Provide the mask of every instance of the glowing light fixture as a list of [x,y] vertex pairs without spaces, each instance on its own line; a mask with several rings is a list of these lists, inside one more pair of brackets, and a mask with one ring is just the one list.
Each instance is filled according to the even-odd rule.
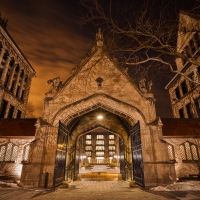
[[98,115],[97,117],[99,120],[103,119],[103,116],[102,115]]

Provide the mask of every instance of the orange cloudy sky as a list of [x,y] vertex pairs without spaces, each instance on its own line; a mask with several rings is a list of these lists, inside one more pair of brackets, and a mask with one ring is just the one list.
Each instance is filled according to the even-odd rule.
[[[35,116],[38,117],[42,114],[44,94],[48,91],[50,86],[46,85],[46,81],[59,76],[63,82],[69,77],[72,68],[80,62],[90,50],[95,39],[94,35],[97,27],[82,26],[77,23],[77,17],[80,16],[80,7],[77,0],[72,1],[64,0],[0,0],[0,10],[2,17],[8,19],[8,24],[7,29],[10,34],[29,61],[35,70],[37,77],[33,79],[30,93],[29,100],[33,102],[35,109]],[[166,80],[161,84],[154,84],[153,93],[155,94],[157,111],[158,116],[165,117],[172,117],[168,93],[164,88],[167,82]]]
[[8,24],[7,29],[17,44],[29,61],[35,70],[37,77],[33,79],[29,98],[33,103],[35,107],[35,115],[40,116],[42,112],[44,93],[48,92],[50,86],[46,85],[46,81],[49,79],[54,78],[59,76],[63,82],[69,75],[71,70],[85,55],[89,50],[94,39],[91,35],[89,39],[88,34],[83,32],[85,31],[77,22],[77,12],[79,8],[78,4],[61,3],[65,1],[58,1],[46,0],[34,1],[22,0],[18,1],[8,0],[0,0],[0,10],[2,17],[8,19]]

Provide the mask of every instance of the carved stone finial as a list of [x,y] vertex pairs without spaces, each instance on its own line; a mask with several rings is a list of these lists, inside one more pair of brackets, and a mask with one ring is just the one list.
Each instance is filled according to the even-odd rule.
[[144,93],[151,93],[151,90],[153,83],[152,81],[146,82],[146,79],[142,79],[141,81],[140,79],[139,85],[139,89]]
[[101,28],[98,28],[98,30],[96,34],[96,42],[98,47],[103,46],[103,35],[101,31]]
[[62,86],[62,81],[60,81],[60,77],[56,77],[58,78],[51,79],[47,81],[48,86],[50,84],[52,84],[50,89],[49,92],[46,93],[46,96],[51,96],[55,94]]
[[8,27],[7,26],[8,20],[4,19],[6,18],[2,19],[1,16],[1,12],[0,15],[0,25],[4,28]]

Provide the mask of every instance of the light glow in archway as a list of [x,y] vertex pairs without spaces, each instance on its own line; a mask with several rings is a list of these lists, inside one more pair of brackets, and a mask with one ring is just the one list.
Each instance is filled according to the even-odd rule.
[[97,116],[97,119],[101,120],[102,118],[103,120],[103,116],[101,114]]

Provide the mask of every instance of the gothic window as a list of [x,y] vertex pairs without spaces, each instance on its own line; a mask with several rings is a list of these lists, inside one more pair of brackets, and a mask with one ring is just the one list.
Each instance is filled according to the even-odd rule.
[[9,65],[12,67],[13,67],[15,62],[14,58],[13,57],[10,61]]
[[22,90],[21,99],[22,102],[24,99],[25,90]]
[[4,118],[4,117],[8,103],[6,100],[3,100],[1,105],[0,112],[0,118]]
[[104,150],[104,146],[96,146],[96,150],[99,151],[103,151]]
[[3,67],[0,66],[0,79],[1,79],[3,72]]
[[10,74],[9,69],[6,75],[6,78],[4,83],[4,87],[7,88],[10,76]]
[[194,116],[193,117],[192,107],[191,103],[188,103],[186,106],[186,107],[188,118],[193,118]]
[[109,150],[115,150],[115,146],[109,146]]
[[19,97],[19,93],[20,87],[19,85],[17,86],[16,97]]
[[21,78],[24,76],[24,72],[23,69],[20,75],[20,79]]
[[[184,49],[184,53],[186,57],[187,55],[187,58],[190,58],[191,56],[191,48],[188,46],[187,45]],[[187,62],[187,61],[186,60],[186,62]]]
[[19,109],[17,112],[17,117],[18,119],[22,117],[21,116],[22,113]]
[[86,140],[86,145],[91,145],[92,143],[92,141],[90,140]]
[[24,148],[23,161],[28,162],[29,160],[29,159],[30,145],[26,145]]
[[98,145],[104,145],[104,140],[97,140],[96,143]]
[[115,143],[115,141],[113,140],[109,140],[109,145],[114,145]]
[[104,139],[104,135],[97,135],[97,139]]
[[195,100],[194,100],[197,113],[199,119],[200,117],[200,98]]
[[109,151],[109,156],[114,156],[115,155],[115,151]]
[[10,92],[13,93],[14,92],[15,80],[13,80],[11,85]]
[[7,50],[6,50],[3,56],[3,58],[1,62],[2,65],[4,66],[9,56],[9,54]]
[[17,146],[12,143],[8,143],[5,145],[0,146],[0,161],[10,162],[14,162],[17,156],[18,148],[18,146]]
[[91,139],[91,135],[86,135],[86,139]]
[[104,156],[104,151],[98,151],[97,153],[96,151],[96,156]]
[[92,150],[92,146],[85,146],[85,150],[87,151],[91,151]]
[[192,38],[189,42],[190,47],[192,55],[193,54],[196,52],[195,44]]
[[115,139],[114,135],[109,135],[109,139]]
[[[187,76],[192,80],[194,81],[195,75],[194,77],[194,72],[191,73]],[[195,83],[191,81],[190,80],[190,85],[191,89],[195,87]]]
[[12,118],[13,117],[14,109],[15,107],[12,105],[10,105],[9,112],[8,113],[8,117],[6,118]]
[[180,145],[180,149],[182,160],[186,160],[184,161],[189,160],[187,161],[194,160],[199,160],[199,158],[197,150],[197,146],[194,144],[187,142],[184,143]]
[[176,98],[179,99],[181,98],[179,87],[178,86],[175,90]]
[[188,91],[187,84],[186,86],[186,81],[184,81],[181,83],[181,87],[183,95],[185,95]]
[[180,110],[179,108],[179,116],[180,118],[184,118],[184,114],[183,109],[182,107]]
[[172,145],[168,145],[168,151],[169,159],[171,160],[175,160],[174,155],[174,150]]
[[197,32],[194,34],[194,38],[197,50],[199,47],[200,49],[200,36]]

